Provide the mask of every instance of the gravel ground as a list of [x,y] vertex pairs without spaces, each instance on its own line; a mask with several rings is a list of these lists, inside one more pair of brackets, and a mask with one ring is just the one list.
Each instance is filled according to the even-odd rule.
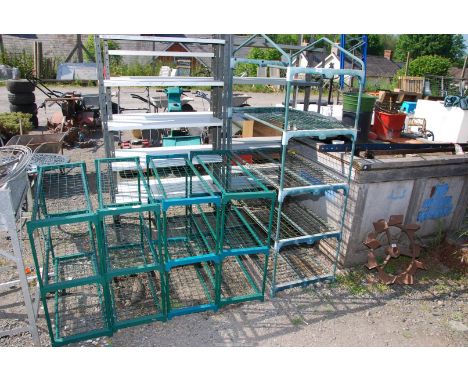
[[[366,284],[364,275],[357,283],[348,277],[341,277],[337,284],[325,284],[282,292],[274,299],[266,298],[265,302],[254,302],[228,306],[215,313],[202,313],[179,317],[164,323],[158,322],[118,331],[112,338],[103,338],[84,342],[75,346],[308,346],[468,346],[468,282],[466,276],[461,277],[434,259],[427,257],[428,271],[421,271],[414,286],[377,287]],[[0,291],[0,330],[13,327],[26,322],[26,315],[22,307],[20,290],[16,287]],[[73,161],[82,159],[87,163],[91,190],[95,200],[94,171],[94,159],[103,155],[102,140],[98,132],[94,137],[97,143],[95,147],[83,149],[66,149],[64,153]],[[32,346],[30,334],[0,338],[0,346]],[[281,95],[256,93],[250,105],[273,105],[281,101]],[[50,345],[42,309],[40,308],[38,322],[42,346]],[[8,111],[5,88],[0,86],[0,112]],[[1,282],[16,278],[12,268],[0,272]],[[29,243],[24,239],[26,265],[32,265]],[[41,124],[45,124],[45,116],[42,110],[39,115]],[[194,107],[202,110],[198,98]],[[84,92],[94,92],[96,88],[86,88]],[[36,92],[39,104],[42,98],[40,93]],[[1,246],[7,245],[2,241]]]

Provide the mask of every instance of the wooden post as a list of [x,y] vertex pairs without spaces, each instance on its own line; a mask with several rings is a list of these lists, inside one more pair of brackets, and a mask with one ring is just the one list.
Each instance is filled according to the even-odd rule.
[[[461,79],[464,79],[465,77],[466,68],[467,66],[468,56],[465,56],[465,58],[461,74]],[[0,44],[1,42],[1,34],[0,36]]]
[[407,52],[407,55],[405,69],[405,76],[408,76],[409,67],[410,53],[411,52]]
[[463,66],[460,77],[460,81],[459,88],[460,96],[463,97],[464,95],[465,79],[465,74],[467,65],[468,57],[468,56],[465,56],[465,58]]
[[83,46],[81,38],[81,34],[77,34],[76,36],[76,40],[77,52],[78,62],[81,63],[83,62]]
[[34,53],[33,57],[34,65],[34,73],[37,78],[41,78],[42,73],[43,53],[42,46],[42,42],[35,41],[34,44]]
[[0,34],[0,54],[2,54],[3,56],[4,50],[4,46],[3,41],[2,34]]

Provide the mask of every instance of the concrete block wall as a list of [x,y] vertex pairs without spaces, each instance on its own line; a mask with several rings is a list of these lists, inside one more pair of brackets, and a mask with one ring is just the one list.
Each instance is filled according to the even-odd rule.
[[[424,239],[435,235],[440,230],[447,232],[457,232],[465,215],[468,204],[468,155],[445,155],[427,155],[422,157],[395,158],[370,160],[359,158],[355,159],[343,233],[343,239],[340,250],[340,263],[344,266],[363,264],[367,261],[367,249],[362,243],[369,232],[373,231],[373,222],[383,218],[387,219],[392,215],[404,214],[406,223],[419,223],[421,227],[417,234]],[[330,223],[335,225],[339,223],[342,201],[341,195],[328,195],[320,199],[313,197],[302,198],[301,203],[315,213],[323,217]],[[339,154],[321,153],[311,147],[303,147],[301,151],[306,156],[317,159],[343,174],[347,173],[348,154]],[[335,249],[325,243],[320,248],[333,257]]]

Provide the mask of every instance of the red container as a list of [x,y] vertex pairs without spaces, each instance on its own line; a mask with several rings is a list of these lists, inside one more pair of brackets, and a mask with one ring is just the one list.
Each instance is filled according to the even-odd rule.
[[394,114],[387,113],[380,111],[375,111],[374,120],[374,124],[371,130],[376,133],[379,139],[384,139],[388,140],[393,138],[397,138],[401,136],[401,132],[405,124],[406,114],[402,113]]

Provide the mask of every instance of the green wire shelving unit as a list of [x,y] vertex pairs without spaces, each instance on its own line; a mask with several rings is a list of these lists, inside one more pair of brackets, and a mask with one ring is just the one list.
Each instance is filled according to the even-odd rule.
[[[281,61],[236,58],[234,54],[258,36],[253,35],[236,47],[231,58],[230,66],[232,77],[234,68],[240,63],[254,64],[260,66],[280,69],[284,74],[285,93],[284,105],[289,105],[293,86],[305,86],[308,80],[312,83],[312,76],[318,77],[322,80],[341,75],[356,77],[359,82],[359,95],[354,128],[349,128],[334,118],[325,116],[315,112],[301,111],[285,107],[257,107],[231,108],[228,112],[228,132],[233,118],[257,121],[282,133],[281,149],[276,151],[252,152],[252,159],[242,161],[243,165],[276,192],[277,201],[274,211],[276,226],[273,234],[272,249],[274,254],[273,263],[269,268],[269,278],[272,296],[281,290],[297,286],[304,286],[315,282],[334,279],[339,256],[346,209],[362,93],[365,76],[364,65],[361,60],[326,38],[322,38],[306,46],[291,55],[287,53],[266,35],[261,35],[269,46],[279,51],[281,55]],[[313,160],[290,148],[305,139],[312,138],[322,140],[344,136],[353,143],[348,168],[340,173],[319,160]],[[302,53],[315,48],[319,44],[328,44],[334,46],[361,67],[361,69],[343,69],[299,67],[294,64]],[[301,203],[300,199],[308,195],[336,200],[341,206],[339,222],[330,222],[325,217]],[[268,232],[268,218],[261,203],[250,201],[243,206],[247,214],[257,218],[264,232]],[[335,249],[335,254],[331,259],[319,253],[321,244]],[[305,75],[305,80],[299,77]]]
[[99,232],[97,216],[93,212],[86,176],[86,168],[84,163],[70,163],[57,166],[43,166],[39,168],[36,184],[35,197],[31,220],[27,224],[28,233],[40,289],[42,303],[52,345],[56,346],[112,334],[112,329],[108,313],[109,306],[105,297],[105,280],[101,271],[101,257],[99,251]]
[[216,195],[211,180],[199,174],[186,155],[152,155],[147,157],[147,173],[152,199],[160,205],[161,211],[161,228],[158,234],[158,240],[164,260],[166,290],[167,318],[171,318],[175,316],[208,310],[215,310],[219,307],[217,293],[220,275],[218,247],[219,231],[219,209],[221,202],[220,196]]
[[[192,163],[197,165],[202,172],[208,175],[214,187],[221,197],[219,233],[219,255],[221,259],[221,278],[218,290],[220,306],[252,300],[263,300],[270,247],[270,239],[273,221],[274,206],[276,194],[248,169],[238,157],[228,150],[216,150],[212,151],[192,153]],[[259,217],[247,214],[244,208],[245,204],[250,202],[263,203],[265,207],[263,212],[266,216],[262,226]]]
[[111,305],[111,319],[114,330],[153,321],[166,320],[163,260],[158,247],[158,242],[152,238],[160,233],[160,206],[152,200],[148,182],[140,165],[139,158],[134,158],[112,158],[96,159],[95,164],[99,207],[97,213],[102,240],[102,270],[109,290]]

